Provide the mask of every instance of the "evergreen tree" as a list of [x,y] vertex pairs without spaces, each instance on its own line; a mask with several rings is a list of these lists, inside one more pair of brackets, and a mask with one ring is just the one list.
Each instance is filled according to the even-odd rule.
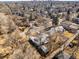
[[58,16],[53,16],[53,23],[56,25],[58,25]]

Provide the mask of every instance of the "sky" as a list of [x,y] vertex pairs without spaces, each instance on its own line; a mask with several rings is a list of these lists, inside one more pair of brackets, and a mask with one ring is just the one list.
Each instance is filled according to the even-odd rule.
[[[1,1],[34,1],[32,0],[0,0]],[[54,1],[79,1],[79,0],[51,0]],[[35,0],[38,1],[48,1],[46,0]]]

